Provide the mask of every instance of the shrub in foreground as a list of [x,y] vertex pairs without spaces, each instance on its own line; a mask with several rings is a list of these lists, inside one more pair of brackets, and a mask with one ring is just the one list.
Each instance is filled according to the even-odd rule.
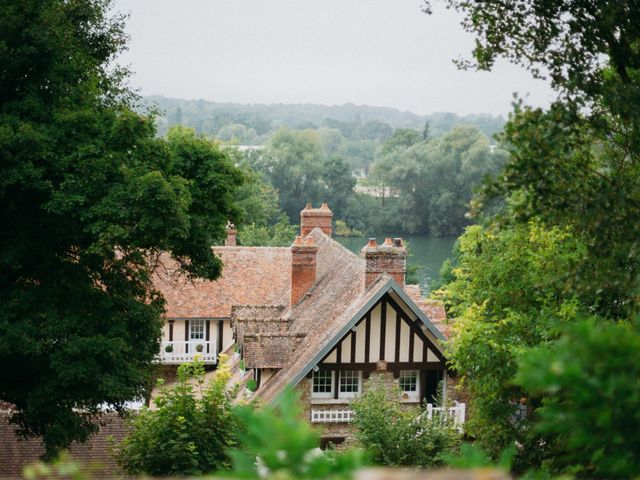
[[131,420],[132,433],[115,449],[119,463],[128,474],[169,475],[195,475],[228,469],[231,463],[226,451],[237,444],[237,435],[240,425],[232,410],[231,395],[225,388],[230,377],[229,369],[222,358],[216,374],[208,384],[204,380],[204,363],[196,359],[192,364],[183,364],[178,369],[178,383],[170,388],[162,387],[153,409],[145,408]]
[[356,415],[354,422],[358,442],[372,454],[372,459],[376,464],[392,466],[405,466],[436,467],[444,464],[444,457],[458,452],[461,440],[461,436],[455,428],[451,420],[444,418],[428,419],[425,411],[417,407],[408,407],[400,404],[398,391],[388,388],[380,379],[373,379],[368,382],[363,395],[351,403]]

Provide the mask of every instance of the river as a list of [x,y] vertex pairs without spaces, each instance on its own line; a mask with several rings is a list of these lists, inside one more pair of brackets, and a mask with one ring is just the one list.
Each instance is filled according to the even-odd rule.
[[[419,282],[423,294],[427,294],[430,290],[430,287],[434,282],[439,280],[439,272],[444,261],[452,255],[452,249],[457,237],[438,237],[440,238],[421,236],[404,236],[403,240],[408,243],[409,249],[408,265],[418,265],[418,272]],[[368,237],[339,237],[337,236],[333,238],[347,248],[355,253],[359,253],[361,248],[367,243]],[[384,235],[377,238],[379,244],[384,241]]]

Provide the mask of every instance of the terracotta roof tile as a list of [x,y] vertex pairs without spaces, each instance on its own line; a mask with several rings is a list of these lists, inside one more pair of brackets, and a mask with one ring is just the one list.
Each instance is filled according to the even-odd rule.
[[441,301],[431,299],[423,298],[420,291],[419,285],[405,285],[404,290],[413,301],[443,335],[444,337],[448,339],[450,334],[450,326],[447,321],[446,312],[444,305]]
[[214,247],[214,252],[221,257],[224,264],[222,276],[217,281],[191,280],[176,273],[175,263],[167,259],[163,259],[164,268],[157,268],[154,284],[166,299],[166,318],[227,318],[231,316],[232,305],[261,305],[278,304],[275,299],[288,296],[290,277],[290,249],[285,247]]

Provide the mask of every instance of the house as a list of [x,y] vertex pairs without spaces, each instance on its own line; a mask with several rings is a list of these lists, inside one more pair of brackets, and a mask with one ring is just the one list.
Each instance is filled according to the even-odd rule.
[[[229,227],[227,245],[213,248],[225,264],[222,277],[216,282],[180,279],[169,267],[158,273],[156,285],[168,301],[161,361],[168,365],[188,361],[200,352],[206,364],[215,365],[218,352],[239,353],[247,372],[244,379],[253,378],[258,387],[254,395],[266,402],[274,402],[287,385],[295,387],[303,400],[306,416],[311,422],[324,424],[324,437],[337,444],[349,437],[349,423],[353,417],[348,403],[363,391],[364,382],[374,375],[401,389],[402,401],[408,404],[431,403],[430,413],[440,385],[447,385],[448,375],[442,342],[447,334],[444,307],[439,303],[421,299],[418,285],[405,285],[406,249],[401,238],[387,238],[382,245],[371,238],[357,256],[332,239],[332,214],[326,203],[317,209],[308,204],[301,212],[301,231],[289,248],[235,246],[235,229]],[[464,404],[458,404],[450,408],[458,424],[464,421]]]

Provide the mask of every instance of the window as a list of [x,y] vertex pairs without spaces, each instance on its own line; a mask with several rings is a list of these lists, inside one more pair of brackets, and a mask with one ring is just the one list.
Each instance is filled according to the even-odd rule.
[[333,372],[329,370],[320,370],[313,373],[312,397],[319,398],[331,398],[333,395]]
[[189,330],[190,340],[200,340],[204,339],[204,320],[191,320],[189,323]]
[[410,399],[417,400],[419,396],[419,372],[415,370],[411,370],[409,371],[401,371],[399,378],[399,387],[403,394],[407,395]]
[[360,388],[361,372],[357,371],[341,371],[339,378],[339,398],[348,398],[355,397],[360,392]]

